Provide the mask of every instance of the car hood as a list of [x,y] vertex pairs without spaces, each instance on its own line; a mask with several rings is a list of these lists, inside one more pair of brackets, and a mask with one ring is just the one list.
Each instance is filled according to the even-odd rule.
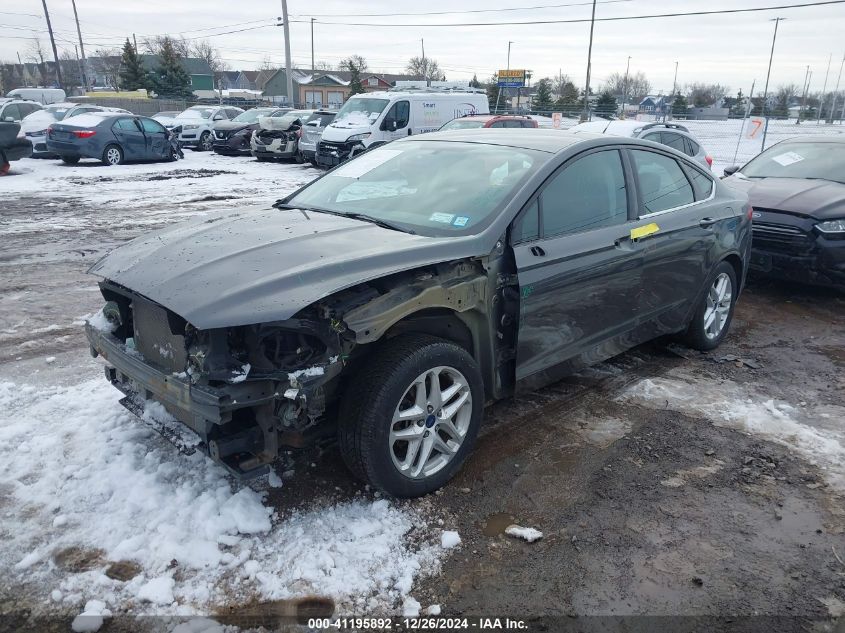
[[748,194],[751,205],[763,209],[778,210],[822,220],[845,217],[845,184],[822,180],[783,178],[748,179],[735,175],[725,180],[732,186],[744,191]]
[[216,132],[217,130],[226,131],[234,131],[244,129],[258,129],[258,123],[253,124],[241,122],[225,121],[219,121],[214,124],[213,128]]
[[382,228],[367,222],[315,212],[286,209],[262,208],[233,213],[224,212],[142,236],[118,248],[91,267],[90,272],[117,283],[166,307],[201,329],[228,327],[287,319],[306,306],[335,292],[362,282],[416,267],[470,256],[477,247],[475,240],[463,237],[425,237]]

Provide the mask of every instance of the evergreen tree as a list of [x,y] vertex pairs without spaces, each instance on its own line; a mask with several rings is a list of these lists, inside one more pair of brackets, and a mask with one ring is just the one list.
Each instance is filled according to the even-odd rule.
[[162,44],[159,56],[159,64],[151,76],[151,86],[158,96],[179,99],[188,99],[194,96],[191,87],[191,79],[181,63],[181,57],[172,42],[168,37]]
[[350,72],[350,79],[349,83],[350,89],[350,96],[365,92],[361,76],[361,72],[366,69],[366,61],[361,56],[352,56],[341,61],[341,68]]
[[480,83],[477,78],[477,74],[476,76],[475,73],[472,79],[468,85],[472,88],[480,88],[482,87],[481,83]]
[[678,91],[674,97],[672,104],[672,115],[675,116],[682,115],[686,115],[689,107],[686,97]]
[[500,89],[498,86],[498,77],[494,74],[489,81],[486,89],[490,111],[493,112],[497,105],[497,103],[500,99]]
[[142,63],[140,56],[127,38],[123,48],[119,77],[120,85],[123,89],[132,91],[147,88],[149,84],[149,79],[148,74]]
[[599,115],[606,115],[615,114],[617,110],[617,102],[615,97],[609,91],[605,91],[600,94],[595,106],[594,112]]
[[552,85],[551,80],[547,78],[544,78],[536,83],[536,93],[533,102],[532,109],[536,111],[549,111],[553,108],[552,91]]

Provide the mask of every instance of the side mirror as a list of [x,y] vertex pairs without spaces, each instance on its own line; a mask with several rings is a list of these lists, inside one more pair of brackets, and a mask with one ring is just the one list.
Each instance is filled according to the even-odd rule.
[[731,165],[733,166],[726,167],[724,170],[724,176],[727,177],[732,175],[740,170],[740,166],[738,165]]

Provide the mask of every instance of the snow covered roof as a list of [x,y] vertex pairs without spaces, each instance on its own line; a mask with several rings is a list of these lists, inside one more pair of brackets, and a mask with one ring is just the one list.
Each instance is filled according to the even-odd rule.
[[113,117],[121,113],[109,112],[90,112],[70,117],[59,122],[63,125],[67,125],[77,127],[93,127],[99,125],[106,118]]

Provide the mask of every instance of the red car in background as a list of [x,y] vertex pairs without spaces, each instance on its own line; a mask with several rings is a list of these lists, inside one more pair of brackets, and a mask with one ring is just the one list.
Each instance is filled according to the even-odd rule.
[[493,128],[539,128],[537,121],[526,115],[498,115],[484,114],[482,115],[473,115],[456,118],[448,122],[441,127],[440,131],[460,129]]

